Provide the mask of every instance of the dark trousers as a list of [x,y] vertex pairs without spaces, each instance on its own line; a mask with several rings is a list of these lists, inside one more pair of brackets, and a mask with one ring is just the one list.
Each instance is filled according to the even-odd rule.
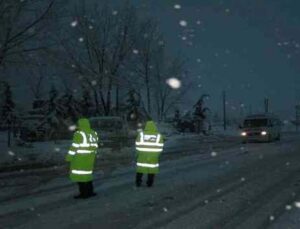
[[93,195],[94,194],[93,185],[92,181],[88,182],[78,182],[80,196],[85,197],[89,197]]
[[[153,185],[154,181],[155,174],[148,174],[147,185],[149,187],[151,187]],[[136,173],[136,186],[140,186],[142,183],[142,181],[143,173]]]

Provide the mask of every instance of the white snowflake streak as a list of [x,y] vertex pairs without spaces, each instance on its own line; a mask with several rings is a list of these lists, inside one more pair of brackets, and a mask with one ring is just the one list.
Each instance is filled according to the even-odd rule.
[[181,87],[181,82],[176,78],[169,78],[169,80],[168,78],[166,82],[171,88],[176,89],[177,89]]
[[286,210],[291,210],[292,208],[292,206],[290,205],[286,205]]
[[181,9],[181,5],[177,4],[175,4],[174,7],[176,9]]
[[184,27],[186,27],[188,23],[186,23],[188,22],[184,20],[180,20],[179,24]]
[[83,36],[82,38],[81,36],[78,40],[79,42],[83,42],[84,40]]
[[297,201],[294,203],[295,207],[300,208],[300,202],[298,201]]
[[211,152],[211,156],[214,157],[218,156],[217,155],[217,152],[213,152],[215,151]]
[[15,156],[15,153],[11,151],[8,151],[8,154],[11,156]]
[[272,215],[269,217],[271,221],[272,221],[276,218]]
[[78,24],[78,22],[79,21],[75,20],[71,22],[70,25],[72,27],[76,27]]
[[136,54],[140,53],[139,52],[137,49],[133,49],[133,53]]
[[76,129],[76,125],[71,125],[71,127],[70,125],[68,129],[71,131],[74,131]]

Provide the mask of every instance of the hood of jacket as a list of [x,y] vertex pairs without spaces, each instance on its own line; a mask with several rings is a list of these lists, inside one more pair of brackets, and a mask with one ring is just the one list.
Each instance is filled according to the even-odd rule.
[[77,125],[79,131],[82,131],[86,133],[91,133],[92,131],[92,129],[91,129],[89,120],[85,118],[82,118],[78,120]]
[[147,121],[144,129],[144,132],[150,134],[157,134],[158,132],[155,122],[151,121]]

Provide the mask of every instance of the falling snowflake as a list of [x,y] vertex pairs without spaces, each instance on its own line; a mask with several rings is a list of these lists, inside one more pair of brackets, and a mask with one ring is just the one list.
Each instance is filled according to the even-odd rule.
[[183,20],[180,20],[179,24],[184,27],[188,26],[187,25],[187,21]]
[[8,151],[8,154],[11,156],[15,156],[15,153],[11,151]]
[[181,9],[181,5],[177,4],[175,4],[174,7],[176,9]]
[[133,49],[133,53],[136,54],[140,53],[139,52],[137,49]]
[[202,22],[199,20],[197,20],[196,24],[199,25],[201,25]]
[[68,130],[69,128],[69,131],[74,131],[76,129],[76,125],[70,125],[72,126],[69,126]]
[[133,112],[131,115],[130,113],[130,118],[133,119],[137,118],[136,117],[136,116]]
[[228,8],[226,9],[225,10],[226,13],[230,13],[230,9]]
[[217,152],[213,152],[215,151],[211,152],[211,156],[214,157],[218,156],[217,155]]
[[84,40],[83,36],[82,38],[81,36],[78,40],[79,42],[83,42]]
[[163,209],[164,212],[168,212],[168,210],[165,206]]
[[198,63],[201,63],[201,59],[199,57],[197,60]]
[[176,89],[177,89],[181,87],[181,82],[176,78],[169,78],[169,80],[168,78],[166,82],[171,88]]
[[188,39],[184,36],[180,39],[184,40]]
[[73,68],[77,67],[73,64],[70,66]]
[[286,205],[286,210],[291,210],[292,208],[292,206],[290,205]]
[[290,164],[290,162],[286,162],[286,166],[289,166]]
[[159,45],[161,46],[164,45],[164,41],[159,41],[158,44]]
[[294,205],[295,203],[295,207],[300,208],[300,202],[295,202]]
[[242,176],[241,181],[244,182],[245,180],[244,176],[243,178]]
[[198,87],[201,88],[202,86],[202,84],[198,84]]
[[209,201],[208,200],[204,200],[204,203],[207,204],[208,204]]
[[89,29],[92,30],[94,27],[91,25],[89,25]]
[[71,22],[70,25],[72,27],[76,27],[78,24],[78,22],[79,21],[75,20]]
[[92,80],[91,83],[93,86],[97,85],[97,81],[96,80]]
[[273,222],[275,218],[272,214],[270,217],[271,222],[272,220]]
[[60,150],[59,146],[58,148],[57,146],[55,149],[56,152],[59,152]]
[[118,11],[114,10],[112,13],[112,15],[117,15],[118,13]]

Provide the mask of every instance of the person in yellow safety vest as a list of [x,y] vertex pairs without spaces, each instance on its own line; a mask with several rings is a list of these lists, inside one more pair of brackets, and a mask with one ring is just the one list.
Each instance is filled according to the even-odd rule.
[[163,150],[163,138],[160,133],[159,133],[155,124],[153,121],[147,121],[144,130],[139,133],[135,142],[137,155],[136,172],[136,185],[137,187],[141,186],[143,173],[148,175],[147,186],[150,187],[153,185],[155,174],[159,173],[159,159],[160,155]]
[[78,130],[74,133],[73,142],[70,148],[66,157],[66,161],[70,162],[70,177],[71,181],[78,183],[80,195],[74,196],[74,198],[87,198],[96,195],[93,190],[93,182],[92,184],[93,177],[93,173],[95,158],[98,146],[98,139],[97,132],[91,129],[89,120],[84,118],[78,119],[77,128]]

